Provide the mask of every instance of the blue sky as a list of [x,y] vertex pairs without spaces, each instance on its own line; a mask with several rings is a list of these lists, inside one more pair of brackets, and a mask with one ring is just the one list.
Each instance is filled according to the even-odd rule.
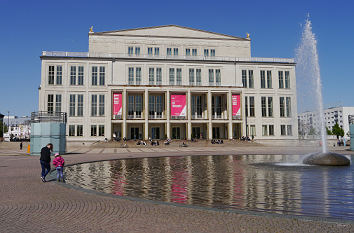
[[299,44],[303,22],[309,12],[313,26],[313,30],[317,37],[325,108],[334,105],[354,106],[354,78],[352,68],[354,64],[354,1],[270,1],[207,1],[93,1],[67,0],[55,1],[30,1],[0,0],[0,91],[1,95],[0,104],[0,112],[18,115],[27,115],[38,109],[38,87],[40,83],[40,75],[41,65],[39,56],[42,50],[69,51],[88,51],[88,31],[90,26],[94,25],[94,31],[102,31],[161,25],[174,24],[238,36],[245,37],[246,33],[250,33],[252,40],[252,56],[259,57],[294,57],[295,49]]

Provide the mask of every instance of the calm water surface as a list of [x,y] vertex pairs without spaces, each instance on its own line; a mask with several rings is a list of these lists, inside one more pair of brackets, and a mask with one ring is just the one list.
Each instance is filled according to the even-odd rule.
[[303,165],[296,162],[301,160],[301,156],[268,155],[218,156],[195,156],[129,159],[89,163],[71,166],[66,168],[67,183],[84,188],[121,196],[137,197],[146,199],[225,209],[237,209],[276,213],[284,213],[294,215],[316,216],[354,220],[354,172],[353,166],[343,167],[324,167]]

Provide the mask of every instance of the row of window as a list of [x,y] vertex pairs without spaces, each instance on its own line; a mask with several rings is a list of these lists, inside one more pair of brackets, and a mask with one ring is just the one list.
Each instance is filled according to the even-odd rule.
[[[83,125],[69,125],[69,136],[75,136],[82,137],[83,135]],[[105,136],[105,129],[104,125],[91,125],[91,136]]]
[[[84,95],[82,94],[70,94],[69,97],[70,102],[69,103],[69,116],[71,117],[75,116],[82,117],[83,115],[84,99]],[[91,95],[91,116],[104,116],[105,110],[105,95]],[[49,94],[48,97],[47,107],[47,111],[50,113],[57,112],[61,112],[62,110],[62,95],[60,94],[52,95],[54,94]]]
[[[49,66],[48,69],[48,84],[51,85],[62,85],[63,80],[62,78],[63,74],[63,70],[62,65],[57,65],[55,66]],[[105,73],[106,71],[105,66],[92,66],[91,69],[91,85],[94,86],[101,85],[99,86],[104,86],[105,84]],[[84,66],[70,66],[70,85],[75,86],[80,86],[84,85]]]
[[[128,67],[128,85],[140,85],[142,80],[141,67]],[[162,68],[158,67],[154,68],[150,67],[148,72],[149,78],[149,85],[161,85],[163,77],[162,76]],[[189,68],[189,85],[194,86],[202,86],[202,70],[199,68]],[[182,68],[169,68],[169,85],[182,85]],[[209,69],[209,86],[221,86],[221,74],[220,69]]]
[[[261,70],[260,73],[260,85],[262,89],[271,89],[273,88],[272,79],[272,71],[270,70]],[[279,85],[277,86],[281,89],[290,89],[290,72],[288,71],[278,71],[278,79]],[[254,75],[253,70],[242,70],[242,79],[243,87],[248,88],[254,88]]]
[[[262,136],[273,136],[275,135],[274,130],[274,125],[270,124],[268,125],[262,125]],[[292,125],[280,125],[280,135],[283,136],[292,136]],[[256,126],[254,125],[248,125],[247,124],[246,129],[249,133],[250,136],[256,136]]]
[[[262,95],[261,100],[261,109],[262,117],[273,117],[273,97],[263,97]],[[291,97],[279,97],[280,105],[279,103],[280,109],[280,117],[291,117]],[[245,113],[246,117],[255,117],[255,100],[254,96],[245,96],[244,104],[245,106]]]
[[[128,55],[130,56],[134,55],[136,56],[140,56],[140,51],[141,51],[139,46],[129,46],[128,49]],[[150,56],[159,56],[160,54],[160,48],[158,47],[148,47],[147,50],[147,54]],[[169,56],[178,56],[179,54],[179,48],[172,48],[170,47],[166,49],[166,55]],[[185,56],[198,56],[198,49],[196,48],[186,48],[185,51]],[[215,57],[215,49],[204,49],[204,56],[207,57]]]

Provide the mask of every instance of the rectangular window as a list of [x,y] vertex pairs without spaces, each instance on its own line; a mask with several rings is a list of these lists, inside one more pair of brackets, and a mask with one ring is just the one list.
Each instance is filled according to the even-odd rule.
[[268,70],[267,73],[267,88],[271,89],[272,87],[272,74],[270,70]]
[[56,83],[57,85],[61,85],[62,83],[62,67],[63,66],[59,65],[55,68],[57,68],[56,77]]
[[104,116],[105,110],[105,96],[103,95],[99,95],[99,116]]
[[196,84],[197,86],[201,86],[201,69],[196,69]]
[[78,101],[77,114],[77,116],[83,116],[83,95],[81,94],[80,93],[77,97]]
[[70,85],[76,85],[76,66],[71,66],[70,69]]
[[172,48],[167,48],[167,56],[171,56],[172,54]]
[[76,130],[76,136],[83,136],[83,125],[77,125]]
[[290,80],[289,71],[285,71],[285,88],[289,89],[290,87]]
[[99,125],[99,135],[97,136],[104,136],[105,132],[104,134],[104,125]]
[[155,56],[159,56],[159,48],[157,47],[155,47],[154,52],[155,52]]
[[269,136],[274,136],[274,125],[269,125]]
[[97,136],[97,126],[95,125],[91,125],[91,136]]
[[174,48],[174,56],[178,56],[178,48]]
[[54,95],[50,94],[48,96],[47,107],[48,113],[53,113],[54,109]]
[[186,50],[186,56],[190,56],[190,49],[188,47]]
[[194,69],[191,69],[190,67],[189,72],[189,83],[190,85],[194,85]]
[[273,98],[272,97],[268,97],[268,117],[273,117]]
[[209,50],[208,49],[204,49],[204,56],[207,57],[209,56]]
[[285,106],[283,105],[285,105],[284,101],[284,97],[280,97],[280,117],[285,117]]
[[212,86],[214,85],[214,69],[209,69],[209,85]]
[[246,88],[247,88],[247,70],[242,70],[242,79],[243,87]]
[[250,135],[252,136],[256,136],[256,129],[255,125],[250,125]]
[[82,66],[78,66],[78,85],[83,85],[84,83],[84,67]]
[[286,97],[286,117],[291,117],[291,98],[290,97]]
[[268,136],[268,126],[266,125],[262,125],[262,136]]
[[254,81],[253,74],[253,70],[249,70],[248,74],[249,76],[249,88],[254,88]]
[[250,108],[249,113],[250,111],[250,117],[254,117],[255,115],[255,105],[254,98],[255,97],[251,96],[249,98],[250,103],[249,104]]
[[75,136],[75,125],[69,125],[69,136]]
[[192,49],[192,56],[197,56],[197,49]]
[[49,66],[48,77],[48,84],[50,85],[54,85],[54,66]]
[[92,95],[91,98],[91,116],[97,116],[97,95]]
[[263,70],[260,71],[261,84],[261,88],[265,88],[265,71]]
[[92,84],[93,86],[97,85],[97,80],[98,70],[97,66],[93,66],[92,69]]
[[279,81],[279,88],[284,88],[283,75],[283,71],[278,71]]
[[220,69],[216,69],[215,71],[216,85],[219,86],[221,85],[221,74]]
[[245,114],[247,118],[249,116],[248,111],[249,113],[248,108],[248,98],[249,97],[245,96]]
[[56,95],[55,111],[56,112],[61,112],[61,106],[62,98],[60,97],[63,97],[59,94]]
[[211,49],[210,51],[210,55],[211,57],[215,57],[215,49]]
[[292,125],[287,125],[287,134],[288,136],[292,136]]
[[153,48],[152,47],[148,47],[148,55],[150,55],[150,57],[153,53]]
[[129,56],[133,55],[133,52],[134,48],[132,47],[128,47],[128,54]]
[[133,67],[129,67],[128,76],[128,83],[129,85],[133,85],[134,83],[134,68]]
[[285,125],[281,125],[281,136],[286,136],[286,126]]
[[176,84],[178,85],[182,85],[182,69],[181,68],[177,68],[176,73]]
[[138,56],[140,55],[140,47],[135,47],[135,55]]
[[149,68],[149,85],[154,85],[154,68]]
[[266,97],[261,97],[261,103],[262,117],[266,117],[267,115],[267,110],[266,112],[267,108],[266,101]]
[[170,68],[169,71],[169,85],[175,85],[175,73],[174,68]]
[[104,66],[100,66],[100,74],[99,85],[104,86],[105,84],[105,68]]
[[141,67],[137,67],[136,70],[136,85],[140,85],[141,83]]
[[69,116],[75,116],[76,100],[76,95],[72,94],[70,94],[70,98],[68,99],[70,99],[69,112]]
[[162,69],[160,68],[156,68],[156,85],[161,85],[162,83]]

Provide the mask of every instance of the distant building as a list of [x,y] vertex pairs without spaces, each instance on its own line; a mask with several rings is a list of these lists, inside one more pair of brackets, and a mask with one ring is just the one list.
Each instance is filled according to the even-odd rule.
[[[349,138],[348,133],[349,133],[350,115],[354,115],[354,107],[332,107],[324,110],[324,114],[325,124],[328,129],[332,130],[334,125],[337,123],[344,131],[346,138]],[[320,127],[320,121],[317,112],[306,112],[298,114],[299,132],[300,135],[306,135],[310,133],[310,131],[318,130]]]
[[30,139],[31,128],[30,123],[30,117],[26,116],[19,117],[17,116],[4,116],[4,120],[3,118],[4,123],[8,126],[8,130],[4,135],[4,140],[6,141],[10,141],[11,139],[15,140],[19,140]]

